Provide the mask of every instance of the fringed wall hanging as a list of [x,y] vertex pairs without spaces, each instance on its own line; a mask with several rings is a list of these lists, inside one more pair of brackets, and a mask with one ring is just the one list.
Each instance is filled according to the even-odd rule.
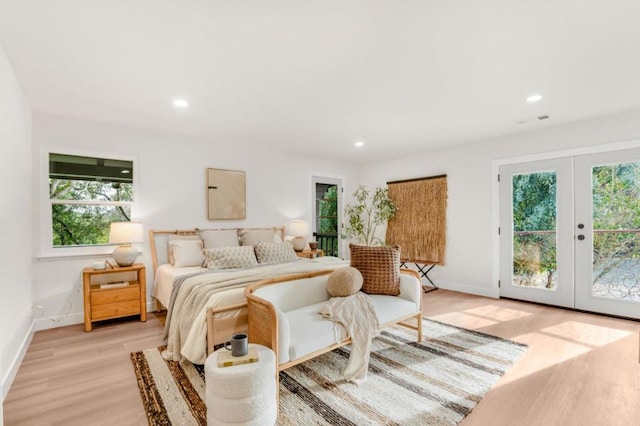
[[420,264],[445,265],[446,242],[447,175],[436,176],[388,182],[389,197],[395,202],[397,210],[395,216],[387,223],[386,238],[386,244],[401,246],[401,257],[403,261]]

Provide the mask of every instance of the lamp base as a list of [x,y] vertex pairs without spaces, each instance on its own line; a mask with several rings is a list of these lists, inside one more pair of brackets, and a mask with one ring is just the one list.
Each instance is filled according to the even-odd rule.
[[135,261],[137,259],[138,253],[137,249],[131,245],[120,245],[114,249],[113,253],[113,257],[115,261],[118,265],[122,267],[127,266],[131,266]]
[[306,241],[303,237],[296,237],[291,240],[293,247],[296,252],[301,252],[303,251],[305,247],[307,242]]

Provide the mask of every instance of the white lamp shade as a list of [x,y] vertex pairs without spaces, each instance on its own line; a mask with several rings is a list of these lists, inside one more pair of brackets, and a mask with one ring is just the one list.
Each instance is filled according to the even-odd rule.
[[304,220],[295,220],[290,222],[289,223],[289,234],[295,237],[292,241],[293,247],[295,251],[303,251],[306,245],[306,237],[310,231],[308,222]]
[[126,244],[143,242],[143,227],[141,223],[131,222],[114,222],[110,224],[109,243],[114,244]]
[[297,220],[289,222],[289,234],[296,237],[306,237],[310,231],[308,222],[304,220]]

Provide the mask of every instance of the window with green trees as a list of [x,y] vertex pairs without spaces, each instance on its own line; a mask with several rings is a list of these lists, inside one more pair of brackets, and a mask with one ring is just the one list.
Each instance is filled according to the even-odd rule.
[[111,222],[130,221],[134,199],[133,182],[134,177],[133,162],[125,160],[71,155],[56,153],[49,153],[49,197],[51,208],[52,247],[98,245],[107,244],[109,239],[109,230]]

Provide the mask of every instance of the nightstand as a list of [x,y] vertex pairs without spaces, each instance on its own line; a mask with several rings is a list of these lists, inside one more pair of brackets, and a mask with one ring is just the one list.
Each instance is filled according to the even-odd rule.
[[323,250],[318,249],[316,250],[305,250],[300,252],[296,252],[297,257],[307,258],[311,258],[322,257],[324,254]]
[[[106,269],[95,269],[91,267],[87,267],[82,270],[83,282],[85,331],[92,331],[92,322],[140,314],[140,321],[146,321],[146,267],[142,264],[135,264],[131,266]],[[108,284],[117,281],[127,280],[119,275],[128,277],[135,274],[135,280],[129,280],[127,285]]]

